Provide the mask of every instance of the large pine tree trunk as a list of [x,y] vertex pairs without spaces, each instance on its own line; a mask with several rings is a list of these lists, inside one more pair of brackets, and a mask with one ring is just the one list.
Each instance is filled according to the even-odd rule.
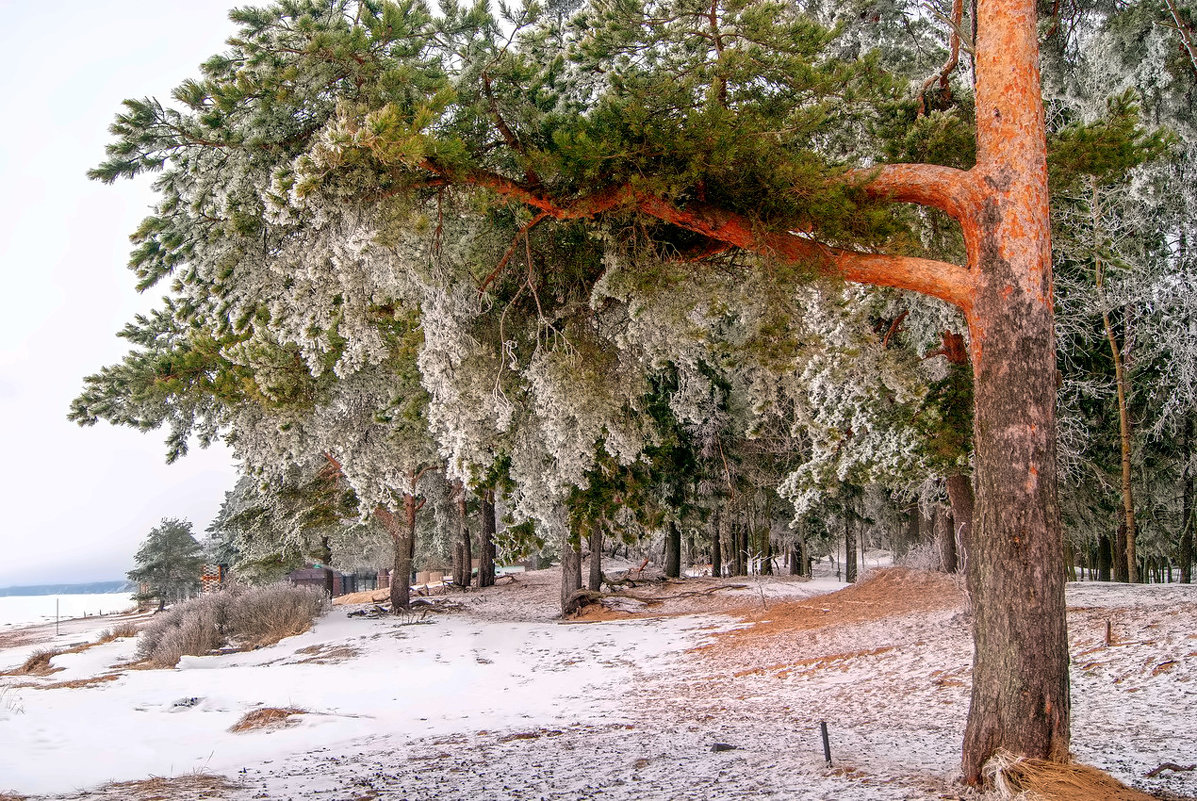
[[1020,303],[979,301],[975,318],[976,400],[976,468],[977,498],[968,564],[968,585],[975,610],[973,692],[964,748],[965,779],[979,783],[982,765],[1000,748],[1017,754],[1060,761],[1068,756],[1069,689],[1068,684],[1068,654],[1064,610],[1064,570],[1055,477],[1055,370],[1043,368],[1054,363],[1054,340],[1050,309],[1050,286],[1026,287],[1013,263],[1005,281],[994,280],[994,294],[1000,296],[1008,286],[1023,290]]
[[[982,765],[1000,748],[1021,755],[1060,761],[1067,758],[1070,708],[1061,529],[1056,491],[1056,378],[1044,144],[1039,139],[1037,151],[1012,153],[987,170],[986,180],[992,188],[973,232],[983,268],[976,276],[976,297],[969,318],[974,375],[975,479],[977,497],[968,563],[968,585],[975,613],[972,699],[964,746],[963,774],[969,783],[980,783]],[[1034,53],[1034,25],[1014,28],[1033,41],[991,35],[977,47],[980,61],[1003,59],[989,51],[1011,49]],[[1025,122],[1043,131],[1040,103],[1030,102],[1021,111],[1039,117]],[[980,114],[1017,113],[1008,102],[996,109],[991,102]],[[988,67],[989,83],[1006,80]],[[1020,76],[1038,94],[1037,69],[1033,80]],[[1033,5],[1026,2],[1023,11],[1034,19]],[[1009,143],[989,142],[995,150]],[[1029,69],[1019,58],[1018,69]]]
[[1035,0],[979,0],[976,50],[978,163],[974,173],[977,187],[962,225],[972,266],[972,303],[966,310],[974,379],[975,506],[967,578],[974,611],[974,656],[972,696],[963,750],[964,779],[979,784],[982,767],[999,748],[1024,756],[1063,762],[1068,757],[1070,706],[1061,529],[1056,480],[1056,381],[1045,131],[1039,75]]
[[479,566],[477,586],[481,588],[493,586],[495,582],[495,544],[494,539],[497,532],[497,514],[493,489],[487,489],[482,492],[480,500],[481,516]]
[[664,549],[664,573],[666,577],[675,578],[680,577],[681,557],[681,537],[680,528],[676,522],[669,522],[666,527]]

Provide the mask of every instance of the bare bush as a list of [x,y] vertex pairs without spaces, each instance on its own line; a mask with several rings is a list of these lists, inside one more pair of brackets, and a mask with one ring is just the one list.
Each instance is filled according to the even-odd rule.
[[227,639],[225,630],[229,607],[235,594],[224,592],[199,596],[174,606],[168,611],[156,617],[142,632],[137,651],[138,657],[157,667],[174,667],[183,655],[204,655],[221,646]]
[[314,588],[303,588],[282,584],[249,590],[238,596],[235,603],[230,607],[228,624],[230,637],[239,647],[252,648],[274,644],[286,637],[296,635],[308,630],[315,619],[327,609],[328,601],[323,592]]
[[136,637],[139,633],[141,629],[137,624],[130,622],[126,622],[117,624],[110,628],[104,630],[98,637],[97,644],[107,643],[119,639]]
[[142,630],[137,656],[155,667],[174,667],[183,655],[204,655],[223,647],[249,649],[275,643],[284,638],[308,630],[315,618],[325,610],[327,601],[321,592],[287,585],[276,585],[257,589],[232,588],[218,593],[202,595],[175,606],[155,619]]
[[914,546],[898,561],[899,565],[914,569],[934,571],[938,571],[942,569],[943,562],[939,550],[934,543],[922,543]]

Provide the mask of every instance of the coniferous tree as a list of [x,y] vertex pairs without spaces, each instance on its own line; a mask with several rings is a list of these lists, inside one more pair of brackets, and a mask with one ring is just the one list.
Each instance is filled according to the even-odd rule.
[[138,585],[137,600],[157,600],[159,611],[167,605],[189,597],[199,590],[204,557],[201,546],[192,533],[192,524],[188,521],[172,518],[163,518],[159,525],[151,530],[135,555],[136,567],[127,573],[128,579]]

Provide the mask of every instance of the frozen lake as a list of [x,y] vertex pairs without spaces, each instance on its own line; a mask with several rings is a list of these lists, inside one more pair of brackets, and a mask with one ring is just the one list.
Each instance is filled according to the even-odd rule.
[[58,613],[62,619],[120,612],[135,606],[131,593],[110,593],[106,594],[77,594],[0,597],[0,630],[40,623],[55,621],[57,601]]

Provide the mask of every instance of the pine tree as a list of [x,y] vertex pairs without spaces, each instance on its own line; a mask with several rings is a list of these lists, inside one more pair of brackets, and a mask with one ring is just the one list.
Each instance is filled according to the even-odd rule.
[[192,524],[188,521],[172,518],[164,518],[159,525],[152,529],[134,557],[137,566],[127,573],[129,580],[139,586],[137,600],[158,600],[160,610],[170,603],[185,599],[199,590],[204,559],[201,546],[192,533]]

